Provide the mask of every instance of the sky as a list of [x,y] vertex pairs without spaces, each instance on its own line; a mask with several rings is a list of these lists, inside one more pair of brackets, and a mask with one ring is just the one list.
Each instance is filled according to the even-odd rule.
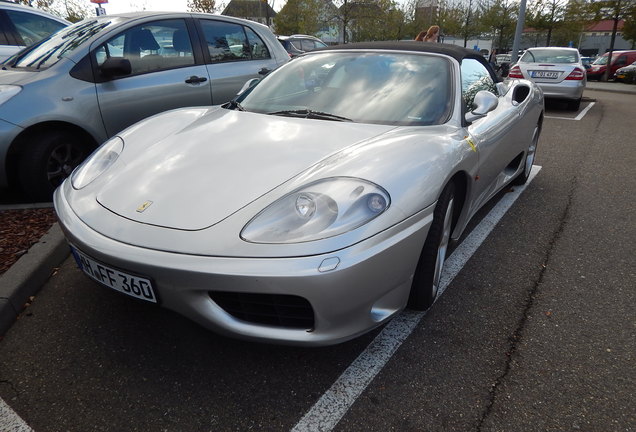
[[157,11],[187,11],[187,0],[108,0],[108,3],[102,4],[102,7],[106,10],[107,14],[112,14],[136,11],[144,10]]
[[[106,10],[107,14],[113,14],[145,10],[154,11],[187,11],[187,0],[108,0],[108,3],[102,4],[102,7]],[[277,11],[279,11],[287,0],[273,0],[269,0],[270,4]],[[229,3],[229,0],[217,0],[217,5],[223,5]],[[98,6],[95,4],[91,4],[91,6]]]

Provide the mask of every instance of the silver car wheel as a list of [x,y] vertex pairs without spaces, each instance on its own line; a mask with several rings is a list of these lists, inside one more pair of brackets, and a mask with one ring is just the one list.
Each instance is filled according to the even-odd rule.
[[531,143],[528,148],[526,152],[525,160],[523,166],[523,170],[516,178],[512,180],[511,185],[521,185],[525,184],[528,179],[530,175],[531,170],[535,160],[536,152],[541,129],[540,125],[537,125],[534,130],[533,137]]
[[451,199],[447,205],[445,213],[442,237],[438,248],[432,287],[432,297],[436,299],[439,289],[441,275],[443,268],[449,243],[451,233],[454,199]]
[[452,231],[455,202],[455,192],[456,186],[452,181],[444,189],[440,195],[428,233],[421,252],[417,267],[414,274],[411,290],[408,301],[408,307],[417,310],[426,310],[432,305],[438,294],[441,276]]
[[529,173],[534,163],[539,134],[539,130],[538,125],[534,131],[532,142],[527,151],[525,163],[525,172]]

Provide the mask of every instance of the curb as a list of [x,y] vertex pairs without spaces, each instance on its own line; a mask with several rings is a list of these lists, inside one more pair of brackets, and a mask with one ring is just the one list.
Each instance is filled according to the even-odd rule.
[[626,91],[623,89],[619,89],[599,88],[594,88],[589,87],[584,90],[586,91],[597,91],[610,93],[627,94],[636,94],[636,89],[633,90],[635,91]]
[[586,86],[585,91],[599,91],[612,93],[631,94],[636,94],[636,85],[617,82],[590,82],[588,81]]
[[55,223],[45,235],[35,244],[29,248],[28,252],[9,268],[0,278],[0,336],[5,334],[22,311],[30,296],[35,295],[52,274],[54,268],[60,265],[70,253],[63,234],[59,224]]

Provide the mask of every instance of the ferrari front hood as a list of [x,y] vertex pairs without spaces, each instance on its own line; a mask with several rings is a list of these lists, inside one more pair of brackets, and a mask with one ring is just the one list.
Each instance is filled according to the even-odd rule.
[[125,149],[97,194],[97,200],[104,207],[121,216],[141,223],[182,230],[200,230],[216,224],[256,199],[319,162],[326,157],[347,147],[391,130],[394,126],[362,125],[353,123],[290,118],[218,109],[194,120],[177,131],[148,143],[132,157],[126,157],[127,148],[139,144],[134,142],[140,135],[125,139]]

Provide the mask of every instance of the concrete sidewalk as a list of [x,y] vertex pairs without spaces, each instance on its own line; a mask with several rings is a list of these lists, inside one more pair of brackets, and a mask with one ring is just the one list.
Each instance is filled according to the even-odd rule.
[[22,311],[29,298],[37,293],[53,272],[66,258],[70,252],[60,227],[56,222],[49,231],[35,244],[29,248],[28,252],[19,258],[0,278],[0,336],[4,335]]
[[636,84],[627,84],[620,82],[614,82],[588,81],[586,86],[586,90],[600,91],[627,94],[636,94]]
[[[22,311],[29,298],[37,293],[52,273],[66,258],[69,254],[69,250],[59,225],[55,224],[41,239],[6,272],[0,278],[0,336],[4,335]],[[636,94],[636,85],[617,82],[610,82],[588,81],[586,91],[599,91],[621,93]],[[9,207],[3,206],[0,211]]]

